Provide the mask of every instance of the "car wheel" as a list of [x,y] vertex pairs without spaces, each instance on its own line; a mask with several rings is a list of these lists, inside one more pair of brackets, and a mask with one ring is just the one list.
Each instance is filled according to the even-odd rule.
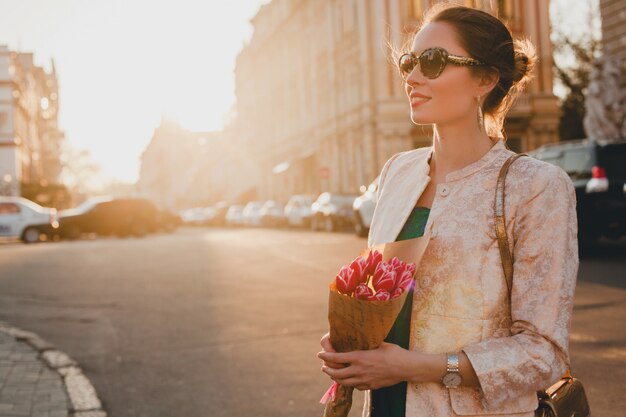
[[35,227],[29,227],[24,230],[24,231],[22,235],[22,239],[24,243],[35,243],[40,241],[40,230]]
[[325,218],[324,223],[324,230],[327,232],[333,232],[335,228],[334,225],[332,218],[329,216]]

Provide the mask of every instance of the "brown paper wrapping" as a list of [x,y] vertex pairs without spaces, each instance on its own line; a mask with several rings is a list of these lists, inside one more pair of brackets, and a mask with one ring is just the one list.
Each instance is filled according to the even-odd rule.
[[[334,279],[329,288],[329,309],[330,341],[334,349],[338,352],[344,352],[375,349],[380,346],[391,329],[406,299],[408,292],[404,292],[400,297],[387,301],[371,301],[361,300],[338,293]],[[387,261],[394,256],[407,263],[414,263],[418,266],[427,245],[429,236],[390,243],[371,248],[371,250],[379,250],[383,255],[383,261]],[[353,387],[339,386],[335,395],[325,406],[324,417],[347,417],[352,405]],[[367,249],[360,254],[366,256],[370,249]]]

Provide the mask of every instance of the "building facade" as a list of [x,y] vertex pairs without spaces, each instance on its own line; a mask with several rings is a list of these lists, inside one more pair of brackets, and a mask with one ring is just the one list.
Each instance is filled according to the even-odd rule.
[[52,72],[47,72],[42,68],[34,64],[33,53],[20,53],[12,51],[7,47],[0,45],[0,195],[21,195],[29,191],[42,191],[39,203],[45,204],[51,197],[42,192],[57,184],[61,170],[61,146],[64,136],[58,127],[59,91],[56,70],[52,61]]
[[217,161],[223,158],[224,152],[221,148],[222,132],[193,132],[183,128],[176,121],[162,118],[160,125],[155,129],[149,144],[141,156],[140,176],[135,188],[137,196],[149,198],[161,207],[173,209],[177,209],[210,204],[221,200],[228,178],[223,178],[215,168]]
[[[435,0],[273,0],[261,8],[251,22],[254,27],[253,37],[238,56],[236,66],[237,126],[235,130],[248,154],[253,156],[259,174],[256,179],[260,197],[285,201],[291,194],[317,194],[323,191],[352,194],[375,179],[385,161],[394,153],[431,144],[431,128],[412,125],[402,82],[391,59],[388,44],[401,45],[408,32],[418,24],[425,11]],[[499,14],[507,22],[516,36],[528,36],[538,49],[539,63],[534,81],[511,111],[506,125],[510,148],[526,151],[557,140],[559,110],[556,97],[552,93],[552,50],[547,0],[469,0],[461,3]]]
[[[622,67],[623,73],[626,72],[626,0],[600,0],[600,9],[602,24],[602,32],[603,54],[614,58],[618,59]],[[626,83],[626,77],[624,79]]]

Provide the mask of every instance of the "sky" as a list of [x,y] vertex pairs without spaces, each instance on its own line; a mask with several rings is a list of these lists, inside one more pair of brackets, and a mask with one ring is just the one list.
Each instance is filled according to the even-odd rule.
[[137,181],[139,172],[139,157],[147,145],[163,114],[178,120],[184,127],[194,130],[221,130],[227,113],[234,103],[234,69],[236,56],[253,31],[249,20],[267,0],[174,0],[0,0],[0,44],[8,45],[10,49],[34,53],[36,63],[49,69],[53,57],[60,82],[60,124],[70,145],[78,149],[87,148],[105,176],[128,182]]
[[[141,155],[163,115],[176,119],[186,128],[199,131],[220,130],[229,110],[235,103],[234,78],[235,57],[253,32],[249,20],[267,0],[0,0],[0,44],[8,45],[12,50],[34,53],[36,63],[49,69],[51,58],[55,62],[60,84],[60,125],[73,149],[87,149],[106,177],[132,183],[138,179]],[[589,5],[597,5],[597,0],[552,0],[551,11],[557,18],[554,24],[567,28],[585,28],[585,11]]]

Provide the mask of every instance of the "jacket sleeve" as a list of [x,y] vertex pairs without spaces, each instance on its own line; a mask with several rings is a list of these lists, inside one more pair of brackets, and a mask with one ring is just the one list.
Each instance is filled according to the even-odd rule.
[[478,377],[486,406],[493,409],[521,394],[547,388],[561,377],[569,366],[568,340],[573,306],[573,300],[579,262],[578,255],[576,201],[575,191],[569,176],[560,167],[550,166],[533,175],[527,188],[528,194],[518,206],[513,224],[513,245],[514,267],[511,298],[511,336],[486,340],[467,346],[463,349],[470,361]]

